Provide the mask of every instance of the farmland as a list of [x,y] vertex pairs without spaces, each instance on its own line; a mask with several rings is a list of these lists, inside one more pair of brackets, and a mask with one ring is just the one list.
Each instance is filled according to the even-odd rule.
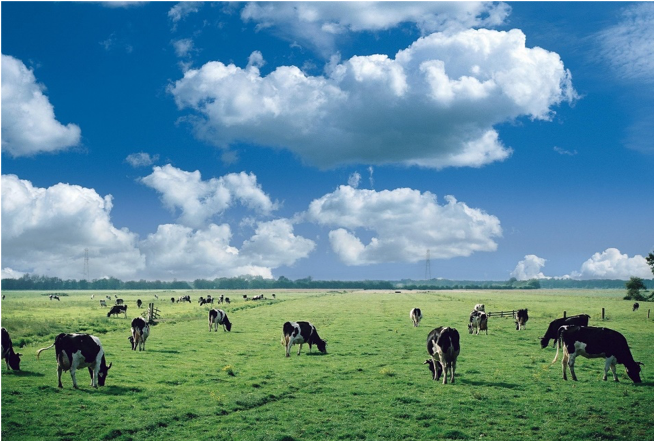
[[[652,349],[654,321],[646,317],[651,304],[642,302],[640,311],[632,312],[631,303],[621,299],[625,292],[614,290],[449,291],[445,292],[391,291],[275,291],[277,299],[244,302],[241,294],[256,295],[256,291],[170,291],[71,291],[54,302],[43,292],[7,292],[2,304],[2,321],[22,355],[21,372],[9,372],[2,363],[2,440],[118,440],[145,439],[232,440],[393,439],[414,440],[455,439],[651,439],[654,432],[654,356]],[[588,312],[591,325],[609,327],[625,334],[635,359],[644,363],[641,385],[631,383],[622,365],[618,366],[619,383],[601,381],[604,360],[577,359],[576,370],[579,382],[561,380],[561,363],[550,366],[555,349],[541,349],[538,341],[551,321],[565,312],[570,315]],[[85,369],[78,372],[79,390],[73,390],[69,373],[62,374],[63,389],[57,388],[54,350],[45,351],[37,362],[36,350],[51,345],[59,332],[88,332],[101,338],[111,368],[105,387],[94,390]],[[443,325],[457,327],[462,338],[454,385],[432,381],[426,365],[426,336],[432,328]],[[304,346],[299,357],[295,345],[286,359],[280,341],[282,324],[288,320],[310,320],[328,344],[326,355]],[[511,318],[490,318],[488,335],[469,335],[466,328],[469,312],[476,303],[485,303],[487,311],[529,308],[527,330],[517,332]],[[137,297],[161,310],[161,320],[152,327],[145,352],[131,351],[128,340],[130,319],[144,311],[136,308]],[[232,332],[208,332],[207,305],[198,306],[198,297],[228,295],[233,303],[222,306],[233,325]],[[106,316],[108,309],[100,306],[98,299],[117,295],[128,304],[128,318]],[[408,314],[411,307],[420,307],[424,317],[419,328],[413,328]],[[169,298],[189,293],[193,303],[173,304]],[[606,310],[605,320],[601,321],[601,308]]]

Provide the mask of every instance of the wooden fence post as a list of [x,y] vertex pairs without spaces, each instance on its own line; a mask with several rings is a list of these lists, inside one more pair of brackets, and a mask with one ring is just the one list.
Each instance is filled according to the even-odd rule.
[[648,309],[647,317],[649,320],[650,316],[650,311],[652,310]]
[[602,308],[602,320],[606,319],[605,318],[605,308]]
[[566,318],[567,314],[567,311],[563,311],[563,318]]

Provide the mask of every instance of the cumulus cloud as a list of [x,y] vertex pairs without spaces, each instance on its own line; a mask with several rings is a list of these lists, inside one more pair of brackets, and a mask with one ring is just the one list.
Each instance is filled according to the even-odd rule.
[[361,179],[361,175],[357,172],[354,172],[349,176],[348,181],[348,185],[353,188],[358,188]]
[[11,56],[2,54],[2,124],[2,151],[14,156],[32,156],[40,153],[61,151],[80,144],[81,132],[79,127],[72,123],[65,125],[56,120],[53,106],[44,92],[46,87],[37,82],[32,70],[28,69],[23,62]]
[[184,39],[173,40],[171,43],[175,50],[176,55],[181,58],[185,57],[191,54],[194,50],[194,43],[192,39],[188,38]]
[[540,270],[545,266],[546,259],[533,255],[525,255],[524,260],[520,261],[510,275],[518,280],[542,279],[547,278]]
[[135,153],[131,154],[126,157],[125,161],[135,168],[142,167],[146,167],[150,166],[159,159],[159,155],[155,154],[156,155],[151,155],[148,153],[142,152],[138,152],[140,153]]
[[[315,242],[294,234],[294,225],[288,218],[265,221],[251,220],[253,234],[238,247],[228,224],[209,224],[197,229],[185,225],[171,224],[160,225],[156,232],[141,240],[129,230],[116,228],[109,219],[113,203],[111,195],[101,197],[92,189],[61,183],[48,188],[38,188],[14,175],[2,175],[2,278],[16,278],[26,273],[79,279],[83,278],[85,249],[88,249],[91,277],[98,278],[112,276],[125,280],[138,278],[171,280],[175,278],[186,280],[247,275],[272,277],[272,270],[280,266],[292,266],[297,260],[307,257],[315,248]],[[272,208],[271,203],[258,187],[254,175],[243,174],[225,175],[220,183],[205,182],[208,186],[221,187],[226,191],[223,210],[229,205],[229,198],[237,199],[254,207]]]
[[166,207],[173,211],[181,211],[178,221],[183,225],[195,228],[203,227],[209,219],[222,213],[237,201],[251,209],[267,215],[278,206],[266,195],[258,184],[254,174],[238,173],[229,174],[219,178],[213,178],[204,182],[199,171],[189,172],[176,168],[168,164],[162,167],[154,167],[152,174],[141,179],[143,183],[161,193],[161,197]]
[[[478,209],[472,208],[450,196],[445,196],[446,204],[438,205],[435,194],[404,188],[380,191],[355,189],[349,186],[341,186],[334,192],[312,201],[306,215],[307,220],[333,228],[329,234],[332,249],[346,265],[360,265],[387,262],[415,262],[423,259],[428,249],[432,258],[443,259],[470,255],[477,251],[495,251],[498,245],[494,240],[502,235],[499,219]],[[361,238],[362,235],[373,235],[366,245]]]
[[168,89],[180,109],[189,109],[194,113],[184,119],[192,122],[197,137],[226,149],[239,142],[289,149],[311,164],[325,168],[350,163],[414,165],[438,169],[446,167],[481,166],[506,159],[512,150],[504,146],[493,126],[522,117],[544,120],[551,120],[554,106],[577,99],[569,74],[557,54],[540,48],[526,48],[524,34],[519,30],[504,32],[481,29],[448,34],[435,33],[418,40],[392,58],[385,55],[355,56],[341,63],[333,62],[324,76],[308,76],[295,66],[280,66],[266,76],[261,76],[257,63],[250,62],[245,69],[212,61],[197,69],[190,69]]
[[624,8],[619,21],[598,34],[600,55],[610,64],[619,77],[628,80],[634,80],[654,83],[654,47],[652,43],[654,39],[654,3],[644,2],[630,5]]
[[569,276],[574,279],[616,279],[627,280],[631,277],[638,277],[648,279],[653,276],[644,256],[638,255],[630,257],[626,254],[622,254],[617,248],[609,248],[600,253],[596,253],[581,265],[580,271],[575,271]]
[[168,12],[168,17],[173,23],[173,31],[175,31],[178,23],[184,19],[189,15],[193,13],[197,13],[204,2],[187,1],[189,2],[182,2],[178,3],[171,8]]
[[241,11],[242,21],[257,23],[257,30],[268,30],[281,38],[296,44],[308,47],[326,58],[333,53],[338,37],[351,32],[373,31],[381,31],[394,28],[404,23],[414,24],[423,34],[446,30],[450,31],[476,27],[491,27],[503,24],[510,12],[510,7],[504,3],[479,2],[295,2],[250,2]]
[[110,219],[112,196],[102,197],[91,189],[61,183],[48,188],[38,188],[14,175],[2,175],[2,263],[4,268],[13,268],[18,271],[46,275],[55,275],[62,278],[83,278],[84,249],[88,249],[96,277],[108,276],[127,277],[144,268],[144,260],[136,246],[137,236],[127,230],[114,227]]

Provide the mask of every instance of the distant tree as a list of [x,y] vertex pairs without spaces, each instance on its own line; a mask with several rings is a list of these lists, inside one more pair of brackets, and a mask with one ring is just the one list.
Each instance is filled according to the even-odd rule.
[[647,258],[646,256],[646,260],[651,269],[651,270],[654,275],[654,253],[650,252],[648,256]]
[[642,290],[647,290],[642,278],[637,277],[631,277],[629,281],[625,283],[627,291],[627,295],[623,298],[626,300],[635,300],[642,301],[647,299],[639,292]]

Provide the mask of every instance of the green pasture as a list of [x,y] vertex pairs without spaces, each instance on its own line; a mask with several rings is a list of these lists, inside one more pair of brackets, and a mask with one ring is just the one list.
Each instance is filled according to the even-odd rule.
[[[182,292],[126,291],[66,292],[59,302],[49,300],[45,292],[4,292],[1,308],[2,323],[23,355],[20,372],[8,371],[3,361],[1,380],[1,435],[3,440],[282,440],[473,440],[643,440],[654,439],[654,321],[646,313],[654,304],[641,302],[641,310],[632,313],[631,302],[622,300],[623,291],[537,290],[533,291],[383,291],[275,291],[277,299],[245,302],[242,294],[255,295],[261,292],[187,291]],[[564,313],[570,314],[589,313],[592,325],[610,327],[626,335],[635,359],[644,363],[641,385],[633,384],[619,364],[619,383],[602,381],[604,360],[579,359],[575,367],[579,382],[562,381],[560,361],[550,366],[556,350],[540,348],[539,341],[550,321]],[[88,332],[101,338],[111,368],[105,388],[92,389],[87,370],[78,371],[79,390],[73,390],[69,372],[62,375],[63,389],[57,388],[54,348],[35,357],[37,349],[51,345],[59,332]],[[429,330],[442,325],[457,327],[462,337],[455,384],[436,383],[423,363],[427,357],[425,341]],[[305,345],[299,357],[295,345],[287,359],[280,341],[284,321],[310,320],[328,344],[325,356]],[[469,313],[476,303],[485,303],[487,312],[528,308],[530,317],[525,331],[516,331],[512,318],[490,318],[488,335],[469,335],[466,328]],[[136,308],[136,298],[155,303],[162,318],[152,329],[145,352],[132,351],[128,341],[130,320],[144,311]],[[208,294],[229,296],[233,303],[223,306],[233,324],[232,332],[208,332],[208,305],[198,306],[197,299]],[[100,307],[98,299],[117,295],[128,304],[128,317],[105,317],[109,309]],[[419,328],[414,328],[408,316],[411,307],[420,307],[424,317]],[[169,298],[191,294],[192,304],[172,304]]]

